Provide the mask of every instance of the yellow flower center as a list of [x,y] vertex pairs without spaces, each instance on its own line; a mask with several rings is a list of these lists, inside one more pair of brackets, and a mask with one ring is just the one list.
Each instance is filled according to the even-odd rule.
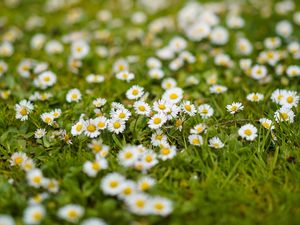
[[127,160],[128,159],[132,158],[133,155],[132,152],[129,151],[125,153],[124,156]]
[[35,221],[40,221],[42,219],[42,215],[41,212],[34,212],[33,215],[32,215]]
[[68,217],[73,219],[77,218],[78,214],[76,210],[70,210],[68,213]]
[[100,164],[99,166],[98,162],[93,162],[92,165],[93,170],[97,170],[96,171],[100,170]]
[[248,136],[252,135],[252,131],[250,129],[246,129],[244,132],[244,134]]
[[130,195],[132,193],[132,189],[129,187],[127,187],[123,189],[123,194],[126,195]]
[[116,188],[119,184],[119,182],[117,181],[111,181],[110,184],[111,189],[112,188]]
[[27,112],[27,108],[23,107],[22,108],[20,111],[20,114],[23,116],[27,115],[28,111]]
[[168,155],[170,153],[170,149],[168,148],[163,148],[161,151],[162,154],[164,155]]
[[156,203],[154,206],[154,208],[158,210],[162,210],[164,207],[165,206],[161,203]]
[[146,162],[150,163],[151,161],[152,163],[153,157],[151,155],[147,155],[145,158]]
[[141,111],[145,111],[145,106],[142,105],[137,108]]
[[290,103],[291,103],[295,100],[294,99],[292,96],[288,96],[287,98],[287,102]]
[[143,200],[137,200],[136,202],[136,206],[140,208],[143,208],[145,204],[145,201]]
[[135,88],[132,92],[133,95],[138,95],[139,93],[140,92],[136,89]]
[[42,180],[43,179],[39,176],[35,176],[33,179],[33,182],[37,184],[40,184]]
[[46,82],[50,81],[50,77],[49,76],[45,76],[44,79],[45,83]]
[[157,124],[156,125],[161,123],[161,119],[159,118],[154,118],[153,122],[155,123],[153,124]]
[[195,138],[192,140],[192,144],[196,145],[200,144],[200,143],[199,139]]
[[96,126],[92,124],[90,124],[87,126],[87,130],[90,132],[95,132],[96,130]]
[[144,190],[148,190],[150,186],[149,183],[145,182],[143,182],[140,186],[141,190],[146,191]]
[[82,130],[83,126],[82,124],[77,124],[76,128],[76,132],[77,130],[78,132]]
[[117,121],[113,123],[113,127],[116,129],[120,128],[121,124]]
[[178,98],[178,95],[175,93],[173,93],[169,95],[170,99],[174,100]]
[[21,164],[23,162],[23,158],[21,156],[17,156],[14,161],[16,162],[14,163],[18,165]]
[[125,115],[126,116],[124,112],[122,112],[119,114],[119,118],[123,119],[124,117],[125,119]]
[[101,128],[105,127],[105,123],[101,121],[98,123],[98,127]]
[[191,111],[191,106],[189,105],[185,105],[184,107],[187,111]]
[[283,112],[282,113],[281,111],[280,116],[283,120],[287,120],[289,116],[288,115],[287,113]]

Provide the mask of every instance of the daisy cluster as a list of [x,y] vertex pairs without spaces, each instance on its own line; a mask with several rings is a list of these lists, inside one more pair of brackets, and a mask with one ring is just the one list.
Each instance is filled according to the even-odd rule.
[[[21,219],[8,214],[0,215],[0,225],[14,225],[19,219],[25,224],[41,224],[52,217],[72,223],[84,225],[104,225],[110,222],[90,214],[88,205],[79,204],[71,200],[58,203],[58,209],[53,209],[46,203],[65,191],[60,185],[65,181],[55,173],[49,177],[43,174],[43,162],[54,160],[51,155],[54,146],[70,151],[85,149],[89,154],[80,160],[80,178],[97,184],[97,191],[102,193],[105,198],[113,198],[127,211],[138,216],[169,216],[177,206],[175,201],[152,189],[160,189],[160,185],[152,170],[166,166],[166,161],[170,161],[191,149],[198,152],[207,149],[216,152],[227,147],[228,137],[232,136],[243,145],[253,147],[252,143],[268,138],[276,146],[282,127],[287,126],[292,127],[297,119],[297,113],[300,96],[298,92],[300,73],[300,43],[296,31],[300,25],[300,14],[292,0],[285,0],[269,6],[269,10],[280,18],[274,25],[267,25],[270,32],[256,39],[246,33],[248,22],[243,16],[248,3],[199,3],[195,1],[184,1],[173,14],[161,16],[160,12],[171,7],[172,1],[156,1],[139,0],[136,7],[131,0],[118,1],[131,15],[124,18],[116,16],[111,9],[85,10],[80,0],[46,0],[41,7],[46,16],[34,15],[28,18],[23,27],[9,24],[5,15],[0,20],[0,57],[1,101],[8,105],[9,113],[13,113],[15,126],[26,126],[31,134],[26,139],[26,148],[12,152],[4,159],[15,170],[21,169],[27,185],[34,194],[29,197]],[[47,24],[51,24],[51,18],[65,9],[67,13],[60,22],[69,28],[67,33],[54,29],[52,35],[45,31]],[[7,0],[2,4],[7,10],[22,6],[22,0]],[[41,158],[27,151],[32,146],[42,146],[46,153]],[[9,184],[18,185],[20,181],[8,176]],[[138,43],[139,53],[129,50]],[[19,48],[21,42],[28,40],[25,49]],[[126,32],[118,34],[122,26],[126,26]],[[265,19],[271,16],[266,11]]]

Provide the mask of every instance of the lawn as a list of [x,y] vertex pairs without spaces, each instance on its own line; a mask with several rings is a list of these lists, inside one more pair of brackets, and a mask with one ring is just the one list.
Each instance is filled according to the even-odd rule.
[[127,0],[0,0],[0,225],[42,224],[119,225],[183,225],[187,224],[216,225],[295,225],[300,224],[300,121],[299,115],[300,67],[300,2],[291,0],[241,1]]

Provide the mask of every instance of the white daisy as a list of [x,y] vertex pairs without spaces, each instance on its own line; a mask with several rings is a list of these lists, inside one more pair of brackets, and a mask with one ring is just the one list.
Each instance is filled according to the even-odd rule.
[[257,128],[251,124],[245,124],[247,125],[243,125],[238,131],[239,136],[240,136],[245,139],[249,141],[253,141],[257,136]]

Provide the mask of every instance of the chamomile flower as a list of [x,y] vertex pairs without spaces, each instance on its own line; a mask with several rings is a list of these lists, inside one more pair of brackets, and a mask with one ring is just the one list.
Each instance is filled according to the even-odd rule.
[[79,90],[77,89],[72,89],[70,90],[69,90],[66,96],[66,101],[70,103],[73,102],[79,102],[81,99],[81,94]]
[[76,58],[77,59],[82,59],[86,57],[89,52],[89,48],[90,50],[88,43],[82,40],[78,40],[78,41],[73,42],[71,46],[71,51],[72,57]]
[[97,125],[97,128],[100,130],[102,130],[106,129],[108,121],[108,120],[105,116],[101,116],[94,119],[94,120]]
[[161,85],[164,90],[171,89],[171,88],[175,88],[177,84],[176,80],[172,78],[167,78],[163,80]]
[[29,101],[25,100],[21,100],[18,104],[15,105],[16,117],[16,119],[18,119],[22,121],[28,120],[28,117],[30,113],[31,113],[34,108],[34,105]]
[[190,144],[195,146],[199,146],[203,145],[203,140],[202,136],[201,136],[197,134],[192,134],[188,136],[188,139]]
[[272,124],[273,124],[272,120],[266,118],[263,118],[259,119],[259,121],[264,128],[267,129],[271,129],[271,130],[275,128],[274,124],[273,126]]
[[257,128],[251,124],[245,124],[247,125],[243,125],[238,131],[239,136],[249,141],[254,141],[257,136]]
[[1,225],[14,225],[16,224],[14,220],[11,216],[2,214],[0,214],[0,221]]
[[121,71],[116,74],[116,78],[120,80],[124,80],[128,82],[129,82],[135,78],[135,75],[133,73],[129,73],[131,72],[124,70],[126,71]]
[[276,122],[281,122],[285,121],[291,123],[295,122],[294,121],[295,114],[294,113],[290,108],[282,107],[280,109],[276,111],[274,115]]
[[149,70],[149,71],[148,73],[150,78],[157,80],[159,80],[165,76],[164,71],[162,69],[158,68],[156,68]]
[[181,103],[181,107],[182,111],[190,116],[194,116],[197,112],[197,110],[195,106],[196,105],[194,105],[189,101],[185,101]]
[[226,106],[227,111],[231,114],[234,114],[238,112],[239,111],[240,111],[244,109],[244,105],[243,107],[242,103],[239,102],[235,102],[231,104]]
[[212,107],[208,104],[203,104],[198,107],[198,112],[203,119],[206,119],[211,117],[214,113],[214,111]]
[[122,59],[120,59],[116,61],[113,66],[113,71],[117,73],[123,71],[128,71],[129,67],[129,66],[126,60]]
[[93,100],[92,104],[93,102],[93,104],[96,108],[100,108],[106,104],[107,100],[103,98],[98,98],[94,100]]
[[50,126],[53,125],[55,119],[52,113],[47,112],[42,114],[40,115],[42,116],[40,116],[43,122]]
[[144,170],[147,170],[155,166],[158,162],[156,153],[151,150],[147,150],[147,151],[142,153],[140,157],[140,162],[142,162]]
[[251,101],[252,102],[259,102],[263,100],[264,99],[264,95],[260,93],[251,93],[247,95],[247,100]]
[[228,88],[224,86],[220,85],[216,85],[218,84],[214,85],[213,85],[209,88],[210,92],[210,93],[219,94],[226,92]]
[[266,77],[267,75],[267,68],[265,66],[261,65],[254,65],[251,70],[251,77],[257,80],[260,80]]
[[12,154],[11,157],[10,161],[9,161],[11,166],[21,166],[28,158],[26,154],[27,153],[21,152],[16,152]]
[[124,199],[128,198],[129,197],[136,193],[137,193],[137,187],[136,183],[130,180],[125,180],[121,185],[121,190],[118,196],[119,198]]
[[91,217],[93,218],[84,219],[86,220],[82,221],[80,225],[106,225],[108,224],[104,222],[104,220],[97,218]]
[[34,159],[28,158],[22,162],[21,167],[24,171],[29,171],[35,168],[35,164],[33,160]]
[[126,126],[125,125],[125,121],[117,118],[113,118],[108,121],[108,129],[109,131],[117,134],[121,133],[125,130]]
[[177,153],[176,146],[167,144],[168,145],[161,145],[160,148],[159,155],[158,157],[164,161],[170,159],[172,159]]
[[53,72],[49,71],[44,71],[46,72],[42,72],[36,79],[35,77],[34,84],[35,86],[42,89],[45,89],[52,86],[56,83],[57,79],[56,75]]
[[53,116],[55,120],[56,119],[60,117],[62,112],[62,110],[60,109],[55,109],[50,112]]
[[209,146],[216,149],[219,149],[224,147],[224,143],[219,139],[221,138],[215,137],[211,138],[210,138],[208,142],[209,142]]
[[29,185],[37,188],[42,187],[44,180],[43,174],[42,173],[40,169],[31,169],[33,170],[29,170],[26,174],[26,177]]
[[69,222],[73,223],[77,223],[83,215],[85,210],[84,209],[82,206],[75,204],[69,204],[64,206],[60,208],[59,207],[58,213],[57,213],[60,218]]
[[106,169],[108,168],[108,164],[106,159],[104,158],[99,157],[94,161],[86,161],[83,166],[83,172],[87,174],[87,175],[91,177],[95,177],[97,175],[100,170]]
[[59,183],[56,179],[52,179],[44,178],[43,187],[47,189],[49,191],[47,192],[53,193],[57,193],[59,190]]
[[120,151],[119,151],[118,155],[118,159],[120,164],[126,167],[129,167],[134,165],[138,159],[139,155],[139,152],[136,146],[126,146]]
[[39,205],[35,205],[27,207],[24,211],[23,219],[24,223],[29,225],[40,224],[43,219],[44,219],[46,212],[43,206]]
[[92,140],[92,142],[88,144],[88,148],[90,148],[93,152],[95,154],[100,156],[101,157],[106,157],[108,155],[109,151],[109,146],[105,145],[101,139],[99,140],[94,140],[96,139]]
[[150,207],[150,200],[148,195],[142,193],[139,193],[132,195],[127,198],[126,199],[126,203],[128,206],[130,211],[138,215],[145,215],[149,213]]
[[85,122],[84,128],[85,127],[84,133],[87,137],[94,138],[99,136],[100,134],[99,127],[98,129],[97,119],[90,119],[86,121]]
[[284,107],[288,108],[297,107],[300,98],[296,91],[286,91],[281,99],[280,98],[279,104]]
[[162,130],[158,129],[156,129],[152,135],[151,138],[151,143],[153,146],[166,145],[167,143],[167,137],[163,132]]
[[166,123],[167,119],[165,115],[161,113],[159,113],[152,116],[148,122],[148,124],[149,128],[153,129],[157,129],[161,127]]
[[281,89],[277,89],[272,93],[271,98],[271,100],[275,103],[279,104],[285,95],[286,94],[286,90]]
[[71,129],[71,133],[73,136],[77,136],[83,133],[84,130],[85,132],[86,127],[85,129],[86,124],[84,120],[82,119],[80,119],[77,123],[73,125]]
[[133,106],[136,114],[140,115],[149,116],[151,111],[151,108],[148,103],[147,103],[143,101],[136,101]]
[[128,99],[133,100],[133,99],[135,100],[140,98],[144,93],[144,88],[137,85],[132,86],[126,93],[126,96]]
[[156,215],[165,216],[169,215],[172,211],[173,209],[172,202],[169,200],[165,198],[161,197],[155,197],[150,200],[150,211],[151,213]]
[[122,185],[124,181],[125,183],[125,177],[118,173],[114,172],[109,174],[108,174],[104,177],[103,178],[101,182],[100,187],[102,190],[104,194],[110,195],[114,196],[120,194],[120,193],[122,190]]
[[130,118],[131,114],[131,112],[127,109],[123,108],[125,109],[117,109],[116,111],[112,112],[111,113],[111,117],[116,119],[120,119],[121,120],[126,121]]
[[190,129],[190,133],[193,134],[200,134],[204,132],[206,130],[207,126],[205,124],[201,123],[198,124],[194,126],[194,127]]
[[163,95],[163,97],[162,98],[168,102],[172,103],[173,104],[177,103],[182,100],[183,94],[183,90],[181,88],[175,87],[173,88],[167,89]]
[[143,192],[147,191],[156,184],[155,178],[154,180],[152,177],[146,176],[144,176],[140,178],[137,182],[137,187],[139,191]]

